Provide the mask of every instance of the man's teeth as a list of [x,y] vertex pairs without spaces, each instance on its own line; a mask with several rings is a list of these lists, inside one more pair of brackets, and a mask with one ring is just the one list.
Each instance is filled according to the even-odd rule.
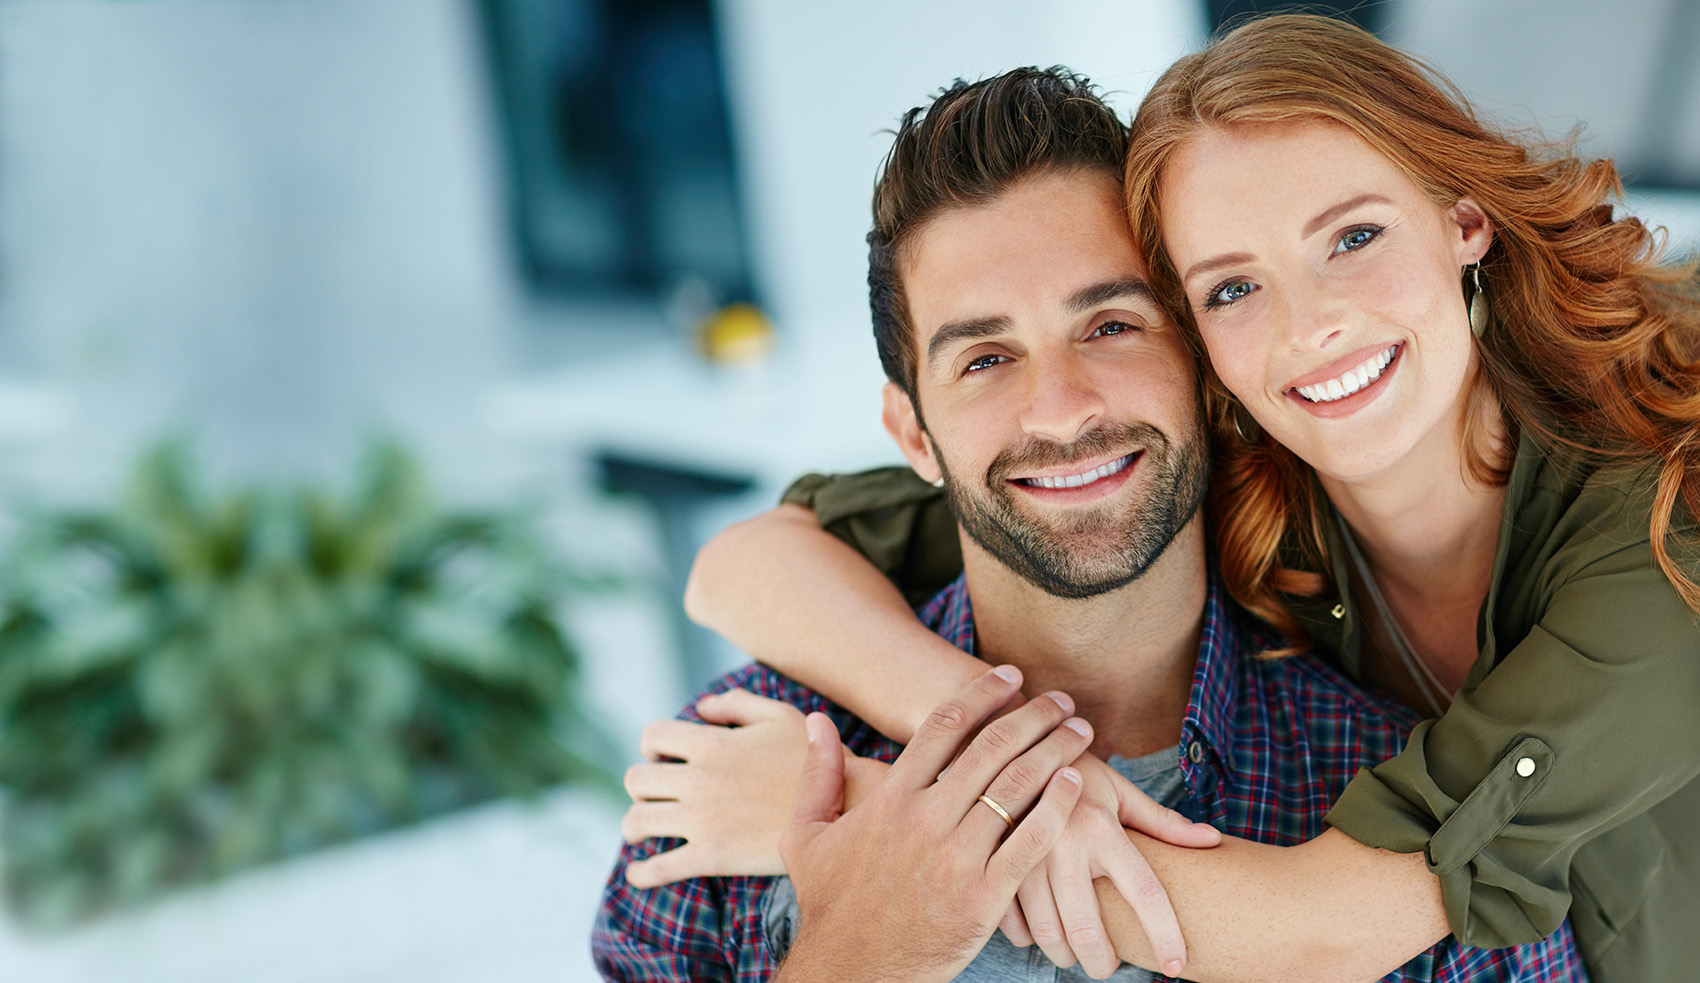
[[1124,469],[1131,463],[1134,455],[1130,454],[1082,474],[1054,477],[1035,477],[1020,479],[1024,484],[1044,488],[1068,488],[1079,487],[1090,484]]
[[1309,402],[1328,402],[1340,399],[1355,392],[1379,378],[1393,359],[1397,349],[1397,345],[1391,346],[1335,379],[1313,385],[1295,387],[1297,392]]

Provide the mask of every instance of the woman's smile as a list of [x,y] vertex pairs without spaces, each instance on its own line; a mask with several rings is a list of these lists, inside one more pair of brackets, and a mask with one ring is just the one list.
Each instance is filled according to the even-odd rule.
[[1370,347],[1366,358],[1363,350],[1338,360],[1327,368],[1307,374],[1289,385],[1284,394],[1291,400],[1295,400],[1313,415],[1328,418],[1349,415],[1380,396],[1399,367],[1399,356],[1404,346],[1400,343]]

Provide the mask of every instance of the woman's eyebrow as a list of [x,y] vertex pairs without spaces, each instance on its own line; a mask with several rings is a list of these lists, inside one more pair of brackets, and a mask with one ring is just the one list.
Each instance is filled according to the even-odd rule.
[[1365,193],[1349,199],[1326,210],[1309,221],[1303,228],[1301,237],[1307,239],[1329,223],[1344,214],[1365,204],[1375,203],[1382,204],[1394,204],[1390,199],[1375,193]]
[[[1330,222],[1365,204],[1395,204],[1391,199],[1376,193],[1364,193],[1328,208],[1307,222],[1301,231],[1301,238],[1307,239]],[[1255,256],[1249,253],[1238,252],[1219,255],[1199,262],[1190,267],[1181,278],[1182,283],[1190,283],[1196,275],[1254,260]]]
[[1238,252],[1219,255],[1199,262],[1190,267],[1182,278],[1182,283],[1190,283],[1196,276],[1222,268],[1252,261],[1256,258],[1252,253]]

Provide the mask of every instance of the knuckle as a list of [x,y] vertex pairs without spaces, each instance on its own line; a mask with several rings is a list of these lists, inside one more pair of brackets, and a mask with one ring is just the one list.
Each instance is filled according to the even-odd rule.
[[1017,746],[1017,739],[1010,726],[1003,722],[999,721],[983,729],[976,741],[987,751],[1000,754],[1009,752]]
[[1142,879],[1135,889],[1135,897],[1129,900],[1138,910],[1147,911],[1167,907],[1168,903],[1166,892],[1160,883],[1154,878],[1147,877]]
[[1046,776],[1041,773],[1041,769],[1034,763],[1023,758],[1015,761],[1005,768],[1000,784],[1008,787],[1000,790],[1006,794],[1013,793],[1017,795],[1030,794],[1032,790],[1042,783]]
[[1105,942],[1104,934],[1096,924],[1084,925],[1074,926],[1067,931],[1067,938],[1072,947],[1079,950],[1099,947]]
[[1014,854],[1024,862],[1035,861],[1043,856],[1046,851],[1046,840],[1038,830],[1034,828],[1030,822],[1017,827],[1008,837],[1014,844]]
[[937,706],[929,716],[929,721],[937,730],[952,731],[964,729],[968,726],[969,717],[966,709],[953,700]]
[[1029,931],[1035,942],[1047,951],[1066,941],[1065,935],[1060,925],[1054,922],[1043,922],[1029,917]]

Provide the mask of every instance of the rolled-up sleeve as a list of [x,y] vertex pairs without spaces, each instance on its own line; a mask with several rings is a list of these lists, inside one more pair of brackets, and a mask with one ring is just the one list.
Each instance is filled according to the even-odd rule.
[[910,468],[884,468],[847,475],[804,474],[787,489],[781,501],[811,509],[824,529],[858,551],[899,587],[912,605],[920,604],[953,581],[963,570],[958,528],[941,491],[922,480]]
[[1544,937],[1561,924],[1573,900],[1572,864],[1580,847],[1672,795],[1700,773],[1700,626],[1654,561],[1642,527],[1642,540],[1588,556],[1560,553],[1546,565],[1539,622],[1491,667],[1478,667],[1442,718],[1419,725],[1401,754],[1354,777],[1327,820],[1359,842],[1397,852],[1422,852],[1441,883],[1449,922],[1459,939],[1480,947],[1503,947]]

